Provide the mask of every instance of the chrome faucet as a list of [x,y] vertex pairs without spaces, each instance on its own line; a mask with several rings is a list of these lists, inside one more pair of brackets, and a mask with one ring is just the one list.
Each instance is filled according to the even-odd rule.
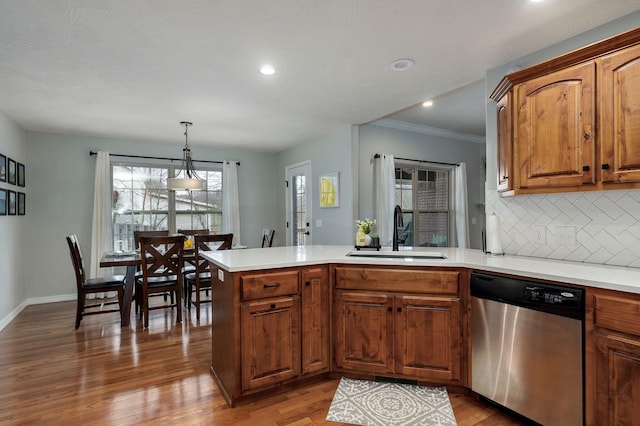
[[403,226],[403,220],[401,207],[398,205],[396,205],[394,210],[393,227],[392,250],[393,251],[399,251],[398,244],[399,240],[398,235],[398,228]]

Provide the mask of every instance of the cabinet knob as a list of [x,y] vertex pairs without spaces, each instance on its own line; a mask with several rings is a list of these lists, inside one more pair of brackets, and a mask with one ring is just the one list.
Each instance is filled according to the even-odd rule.
[[306,281],[305,284],[305,286],[310,286],[311,285],[310,281]]
[[504,180],[507,180],[508,178],[508,176],[502,176],[503,181]]
[[588,166],[583,166],[582,170],[584,171],[588,171],[590,170],[590,166],[586,165]]
[[388,312],[392,312],[392,307],[388,307]]
[[584,135],[584,139],[587,140],[591,139],[590,138],[590,134],[586,133]]
[[606,163],[601,165],[602,169],[607,170],[605,169],[609,169],[609,164]]
[[402,312],[402,308],[400,307],[398,307],[397,310],[398,313]]
[[270,309],[275,309],[276,308],[276,304],[270,304]]

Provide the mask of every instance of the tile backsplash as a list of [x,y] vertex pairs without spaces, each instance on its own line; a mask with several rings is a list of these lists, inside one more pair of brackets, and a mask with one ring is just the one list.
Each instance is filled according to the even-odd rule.
[[499,216],[503,246],[506,254],[614,265],[640,268],[640,190],[621,190],[560,193],[533,195],[521,195],[503,198],[494,190],[485,190],[485,210],[488,215],[494,213]]

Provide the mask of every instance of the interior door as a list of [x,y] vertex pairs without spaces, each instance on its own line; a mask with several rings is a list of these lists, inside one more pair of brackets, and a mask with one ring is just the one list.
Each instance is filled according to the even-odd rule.
[[288,166],[285,168],[286,184],[286,244],[295,246],[312,244],[311,226],[312,217],[311,172],[311,162],[309,160],[304,162]]

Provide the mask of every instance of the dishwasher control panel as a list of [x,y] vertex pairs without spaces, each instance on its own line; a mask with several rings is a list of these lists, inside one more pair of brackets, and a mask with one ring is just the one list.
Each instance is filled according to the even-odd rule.
[[537,285],[525,285],[523,292],[523,299],[528,302],[549,304],[551,305],[574,306],[576,307],[580,305],[580,293],[575,291],[573,289],[561,288],[563,289],[545,287],[541,287]]

